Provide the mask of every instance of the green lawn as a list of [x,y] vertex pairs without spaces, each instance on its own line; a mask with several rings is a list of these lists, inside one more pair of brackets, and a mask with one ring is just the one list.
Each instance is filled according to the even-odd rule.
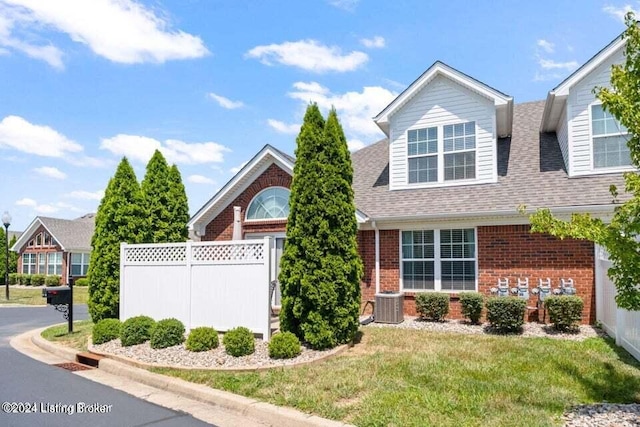
[[372,328],[365,328],[360,343],[342,355],[319,364],[289,369],[278,369],[255,373],[234,373],[157,369],[152,370],[261,400],[361,426],[541,426],[560,425],[562,412],[571,405],[599,402],[640,402],[640,365],[609,339],[594,338],[579,342],[549,339],[433,333],[424,331]]
[[91,320],[86,320],[82,321],[77,321],[73,323],[74,332],[70,335],[68,333],[68,324],[54,326],[46,329],[41,334],[42,337],[50,341],[72,348],[79,350],[86,351],[87,347],[88,338],[91,334],[93,324]]
[[[10,296],[9,300],[5,300],[5,293],[4,288],[0,289],[0,305],[7,304],[46,305],[46,298],[42,298],[42,289],[14,288],[10,287],[9,290]],[[86,304],[88,297],[88,287],[74,287],[74,304]]]

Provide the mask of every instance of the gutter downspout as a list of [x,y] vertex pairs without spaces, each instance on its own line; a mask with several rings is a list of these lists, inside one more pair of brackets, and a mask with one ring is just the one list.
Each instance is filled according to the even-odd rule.
[[380,293],[380,235],[379,230],[377,226],[375,219],[371,224],[375,234],[375,290],[376,294]]

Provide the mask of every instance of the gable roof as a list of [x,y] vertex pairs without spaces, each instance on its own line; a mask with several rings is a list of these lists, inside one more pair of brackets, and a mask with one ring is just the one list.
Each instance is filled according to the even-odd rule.
[[598,67],[604,63],[626,45],[624,38],[620,35],[602,49],[548,93],[542,118],[540,128],[540,132],[545,132],[556,131],[563,110],[568,96],[571,89],[585,78]]
[[267,167],[274,163],[286,172],[293,176],[294,158],[285,153],[268,144],[266,144],[263,148],[238,171],[234,177],[230,180],[201,208],[194,214],[187,224],[189,229],[203,234],[205,226],[216,217],[234,198],[251,184],[259,175],[265,171]]
[[91,241],[95,226],[95,214],[88,214],[76,219],[70,220],[39,216],[35,218],[12,247],[11,250],[16,252],[26,245],[28,241],[34,237],[34,234],[40,226],[43,226],[58,243],[63,251],[72,252],[87,252],[91,251]]
[[497,119],[497,128],[499,136],[505,136],[511,134],[513,98],[455,69],[440,61],[437,61],[430,67],[410,85],[377,115],[373,119],[384,133],[389,137],[389,124],[390,118],[406,104],[412,98],[423,89],[437,76],[441,75],[482,96],[493,101],[497,109],[496,113]]
[[613,211],[612,198],[608,188],[612,184],[624,189],[622,174],[609,174],[569,178],[564,168],[564,163],[555,133],[540,134],[539,125],[544,107],[544,100],[514,105],[513,128],[511,137],[498,139],[498,183],[445,187],[399,190],[389,191],[389,142],[385,139],[352,154],[354,170],[354,187],[356,206],[376,221],[391,220],[398,221],[467,218],[475,217],[518,216],[517,207],[523,205],[532,209],[546,207],[561,211]]

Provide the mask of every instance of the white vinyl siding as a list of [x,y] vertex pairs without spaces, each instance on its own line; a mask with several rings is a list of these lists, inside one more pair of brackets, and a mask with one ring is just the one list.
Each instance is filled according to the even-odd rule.
[[570,175],[575,176],[597,173],[630,169],[630,167],[603,169],[596,168],[593,156],[593,144],[591,130],[591,106],[598,101],[593,92],[594,87],[610,87],[610,74],[611,64],[620,63],[624,60],[622,49],[597,68],[588,76],[571,89],[567,102],[567,109],[569,113],[567,119],[569,136],[570,164]]
[[557,133],[557,137],[559,145],[563,158],[566,170],[569,171],[569,151],[568,130],[567,115],[567,111],[566,106],[560,118],[558,125]]
[[495,126],[496,120],[495,106],[492,101],[477,94],[442,76],[437,76],[392,116],[390,120],[390,148],[389,152],[390,170],[389,177],[391,190],[411,188],[458,184],[455,180],[450,182],[442,182],[409,183],[408,154],[409,150],[407,138],[409,129],[416,129],[438,127],[440,133],[444,125],[453,125],[462,123],[475,122],[475,160],[476,164],[475,179],[465,180],[464,183],[480,183],[495,182],[497,167],[495,156],[496,150]]

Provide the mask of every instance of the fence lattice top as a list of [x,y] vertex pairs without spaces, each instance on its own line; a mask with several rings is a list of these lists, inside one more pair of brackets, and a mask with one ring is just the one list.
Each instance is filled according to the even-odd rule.
[[192,242],[181,244],[125,245],[123,261],[125,265],[138,264],[165,264],[169,265],[182,264],[189,262],[200,264],[213,263],[262,263],[266,258],[264,241],[240,242],[230,243]]

